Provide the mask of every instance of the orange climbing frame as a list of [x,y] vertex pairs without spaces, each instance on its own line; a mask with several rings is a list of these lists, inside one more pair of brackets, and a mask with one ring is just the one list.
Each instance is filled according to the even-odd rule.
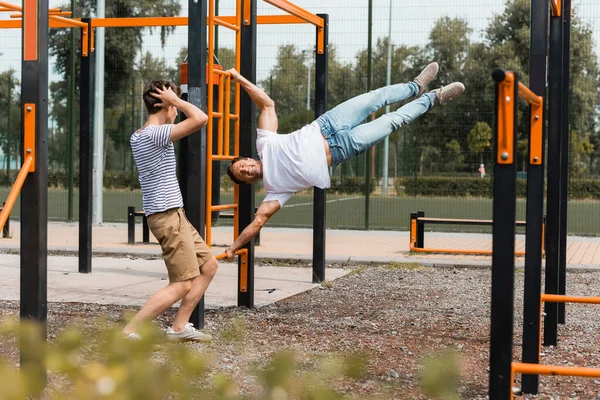
[[35,122],[35,115],[36,106],[32,103],[28,103],[24,105],[24,118],[23,122],[24,132],[24,161],[20,171],[13,185],[2,210],[0,213],[0,231],[2,230],[14,205],[29,172],[35,172],[35,133],[36,127]]

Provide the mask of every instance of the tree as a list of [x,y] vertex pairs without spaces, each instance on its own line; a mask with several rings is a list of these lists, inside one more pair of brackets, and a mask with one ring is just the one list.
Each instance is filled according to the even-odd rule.
[[16,77],[16,71],[12,69],[0,73],[0,147],[5,158],[5,165],[0,165],[0,169],[5,167],[8,176],[12,164],[19,160],[19,155],[21,128],[20,95],[19,91],[20,85],[19,81]]
[[491,147],[492,131],[489,125],[485,122],[478,122],[470,132],[467,140],[468,142],[469,150],[476,155],[480,155],[479,156],[480,165],[484,163],[483,154],[487,149]]

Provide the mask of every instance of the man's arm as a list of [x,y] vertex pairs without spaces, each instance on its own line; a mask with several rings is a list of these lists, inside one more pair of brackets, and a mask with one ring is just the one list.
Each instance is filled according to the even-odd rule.
[[207,124],[208,118],[204,112],[194,105],[178,97],[170,88],[166,89],[163,86],[163,90],[156,88],[157,93],[150,93],[155,97],[162,101],[154,106],[163,108],[171,106],[175,107],[179,110],[186,114],[187,118],[179,123],[174,125],[172,129],[170,139],[172,143],[183,138],[200,129]]
[[275,110],[275,103],[265,92],[253,84],[241,75],[233,68],[227,71],[231,74],[233,81],[239,83],[248,94],[254,103],[260,108],[261,112],[258,122],[258,128],[274,132],[277,132],[278,124],[277,116]]
[[243,247],[247,243],[255,236],[270,218],[273,215],[281,208],[279,201],[275,200],[262,202],[257,211],[254,220],[242,232],[234,243],[226,250],[228,260],[234,257],[236,251]]

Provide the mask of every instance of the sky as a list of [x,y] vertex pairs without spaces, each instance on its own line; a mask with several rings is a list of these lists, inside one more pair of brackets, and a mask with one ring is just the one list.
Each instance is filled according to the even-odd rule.
[[[473,30],[472,40],[477,41],[481,40],[485,29],[494,15],[502,12],[504,5],[503,0],[392,0],[390,14],[390,0],[373,0],[373,44],[378,38],[387,37],[391,15],[391,36],[393,45],[422,45],[427,43],[429,33],[435,21],[444,16],[465,18]],[[329,14],[330,22],[330,43],[335,45],[342,61],[352,62],[357,52],[367,47],[368,17],[368,0],[295,0],[295,4],[311,12]],[[312,51],[315,40],[314,28],[309,25],[279,25],[275,26],[258,26],[257,45],[257,80],[266,78],[276,61],[277,47],[283,44],[295,44],[298,48]],[[158,30],[146,33],[142,51],[151,51],[155,57],[164,57],[168,64],[174,67],[174,62],[181,48],[187,46],[187,27],[178,27],[168,39],[165,48],[160,47]],[[20,71],[21,38],[19,30],[0,30],[0,72],[12,68]],[[600,2],[596,0],[574,0],[575,12],[591,25],[594,32],[596,53],[600,55]],[[234,35],[222,28],[219,31],[220,46],[233,48]],[[258,1],[258,15],[282,14],[280,10],[262,1]],[[220,0],[219,15],[233,15],[235,0]],[[50,0],[50,7],[57,7],[69,1],[66,0]],[[182,1],[182,15],[187,15],[187,1]],[[49,80],[56,80],[60,78],[51,71]],[[9,13],[0,13],[0,19],[9,18]],[[17,4],[15,0],[8,1]]]

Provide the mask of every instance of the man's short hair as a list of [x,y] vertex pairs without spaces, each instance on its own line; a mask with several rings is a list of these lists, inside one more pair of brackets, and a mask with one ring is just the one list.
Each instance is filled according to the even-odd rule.
[[241,156],[242,157],[235,157],[227,168],[227,173],[230,179],[235,183],[239,185],[243,184],[247,184],[249,182],[242,181],[238,179],[235,177],[232,169],[233,165],[239,161],[246,159],[250,159],[249,157],[245,157]]
[[151,95],[152,92],[157,93],[156,89],[158,88],[163,89],[163,87],[170,88],[180,97],[180,91],[179,87],[170,81],[164,80],[154,80],[147,85],[144,91],[143,95],[143,99],[147,110],[150,115],[160,112],[162,108],[160,107],[155,107],[155,104],[161,103],[161,100]]

